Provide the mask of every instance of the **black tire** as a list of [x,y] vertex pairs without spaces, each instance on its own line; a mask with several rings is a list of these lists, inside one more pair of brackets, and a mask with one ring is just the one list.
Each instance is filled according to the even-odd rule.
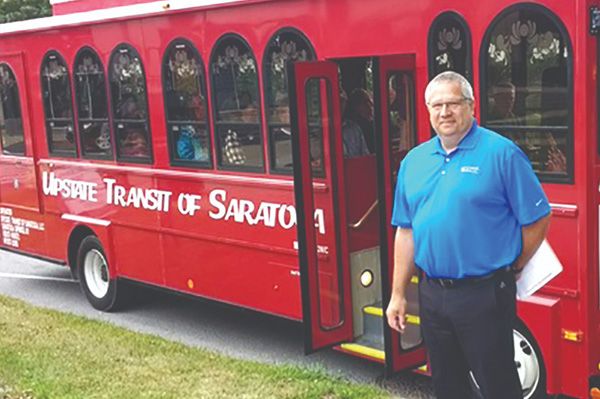
[[540,350],[534,337],[524,324],[519,319],[513,333],[515,341],[515,359],[519,373],[523,390],[523,399],[547,399],[546,371],[544,361]]
[[103,311],[113,311],[122,306],[125,302],[123,288],[119,283],[117,279],[110,275],[107,258],[100,242],[96,236],[88,236],[81,241],[77,256],[77,268],[81,289],[92,306],[96,309]]

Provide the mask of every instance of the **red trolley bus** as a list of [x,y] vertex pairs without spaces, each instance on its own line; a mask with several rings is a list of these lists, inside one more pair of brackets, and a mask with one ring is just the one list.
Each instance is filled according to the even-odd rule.
[[[127,291],[122,281],[129,280],[221,301],[305,322],[307,352],[328,346],[384,364],[389,373],[427,363],[419,328],[416,284],[411,295],[409,330],[401,336],[388,329],[381,313],[390,296],[393,232],[389,222],[396,169],[407,150],[432,136],[422,94],[430,77],[448,68],[462,73],[474,84],[479,122],[513,139],[527,153],[551,201],[554,215],[548,239],[564,265],[564,272],[531,297],[518,303],[519,323],[515,328],[516,359],[526,399],[559,393],[580,398],[600,397],[600,266],[598,250],[600,223],[600,141],[598,137],[598,0],[554,0],[477,2],[470,0],[408,2],[344,0],[224,0],[192,1],[54,0],[54,17],[0,25],[0,196],[1,248],[68,264],[93,307],[108,311],[123,304]],[[351,157],[345,139],[350,129],[359,132],[368,149]]]

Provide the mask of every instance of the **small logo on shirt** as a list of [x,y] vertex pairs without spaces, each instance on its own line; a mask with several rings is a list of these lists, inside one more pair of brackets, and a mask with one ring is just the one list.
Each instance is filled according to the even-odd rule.
[[462,166],[460,170],[462,174],[463,173],[478,174],[479,174],[480,168],[477,166]]
[[543,201],[543,199],[540,199],[540,200],[536,202],[535,206],[538,207]]

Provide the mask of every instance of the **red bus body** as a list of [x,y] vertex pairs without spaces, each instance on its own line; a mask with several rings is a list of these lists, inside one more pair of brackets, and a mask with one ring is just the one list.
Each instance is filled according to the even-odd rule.
[[[247,42],[257,60],[259,88],[263,85],[262,61],[268,41],[281,28],[292,27],[303,33],[313,46],[319,61],[356,57],[411,56],[414,64],[416,131],[419,144],[432,136],[422,95],[429,79],[427,38],[431,23],[443,11],[455,11],[465,19],[472,36],[473,81],[479,116],[481,49],[484,33],[496,16],[516,1],[476,2],[469,0],[407,2],[343,0],[242,1],[192,7],[156,7],[142,15],[116,16],[88,22],[78,22],[78,12],[86,9],[82,0],[54,6],[58,16],[41,22],[31,21],[9,26],[0,36],[0,61],[9,64],[18,82],[25,137],[25,156],[0,154],[0,210],[3,226],[0,247],[74,265],[78,238],[91,232],[99,238],[106,253],[111,275],[229,303],[297,320],[304,319],[299,265],[293,176],[269,172],[238,172],[214,167],[200,170],[170,165],[167,147],[161,66],[166,47],[177,37],[193,42],[206,66],[220,36],[235,32]],[[600,5],[596,0],[535,0],[558,17],[566,29],[572,47],[573,171],[571,182],[543,184],[554,210],[548,239],[564,266],[564,271],[532,297],[518,303],[519,316],[533,335],[543,355],[548,393],[590,398],[591,379],[600,377],[599,207],[600,159],[598,152],[597,38],[590,34],[590,7]],[[143,165],[119,161],[60,157],[49,154],[39,69],[48,50],[57,50],[71,68],[78,51],[85,45],[97,52],[106,69],[114,47],[126,42],[138,51],[145,68],[153,158],[151,164]],[[315,236],[318,244],[330,252],[316,255],[315,263],[338,255],[336,206],[329,197],[332,182],[317,176],[314,181]],[[348,195],[340,197],[348,220],[358,220],[374,198],[360,195],[362,188],[373,184],[377,169],[374,159],[354,167],[348,162],[345,185]],[[160,190],[165,193],[162,209],[151,210],[106,199],[115,195],[117,185],[130,195],[131,190]],[[71,199],[52,192],[53,184],[68,184],[65,180],[88,183],[96,194],[71,193]],[[350,234],[346,243],[352,249],[370,248],[369,235],[379,227],[370,221],[363,236]],[[322,275],[321,287],[345,284],[332,270]],[[264,111],[260,117],[265,155],[269,153]],[[208,108],[214,109],[213,97],[208,95]],[[260,110],[265,110],[265,97],[261,94]],[[215,131],[213,118],[209,118],[210,133]],[[340,317],[333,315],[320,315],[321,319]],[[119,5],[106,0],[104,6]],[[199,207],[192,212],[190,203]]]

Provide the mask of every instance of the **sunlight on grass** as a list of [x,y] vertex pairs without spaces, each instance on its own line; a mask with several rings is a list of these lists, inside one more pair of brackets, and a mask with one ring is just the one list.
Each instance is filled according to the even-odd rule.
[[101,322],[33,307],[16,300],[0,296],[0,398],[12,399],[73,398],[279,398],[376,398],[389,397],[385,392],[375,387],[352,384],[329,376],[319,370],[308,370],[290,366],[274,366],[233,359],[166,340],[155,336],[139,334]]

